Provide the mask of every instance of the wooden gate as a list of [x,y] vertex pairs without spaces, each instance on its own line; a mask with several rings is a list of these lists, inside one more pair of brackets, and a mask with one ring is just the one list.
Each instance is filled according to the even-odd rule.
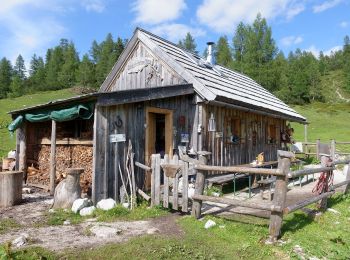
[[[171,158],[166,154],[162,160],[160,154],[154,154],[151,156],[152,162],[151,167],[152,171],[151,184],[151,206],[162,205],[166,208],[170,208],[178,211],[180,206],[182,212],[188,212],[188,183],[189,167],[189,163],[181,160],[180,161],[177,155],[175,155]],[[179,180],[182,176],[182,181]]]

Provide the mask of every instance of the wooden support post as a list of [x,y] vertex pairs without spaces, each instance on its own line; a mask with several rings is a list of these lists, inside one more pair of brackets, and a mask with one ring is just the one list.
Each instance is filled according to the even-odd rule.
[[334,139],[332,139],[331,142],[331,150],[330,148],[331,154],[331,158],[334,162],[335,160],[336,147],[336,143]]
[[[323,197],[320,201],[318,205],[319,208],[323,210],[326,210],[327,208],[327,197]],[[322,167],[326,167],[330,165],[329,159],[328,156],[321,156],[321,165]],[[323,191],[322,189],[321,194],[326,193],[328,191],[326,186],[324,186]],[[331,171],[325,171],[327,172],[326,177],[327,182]]]
[[308,126],[306,123],[304,126],[304,142],[308,142],[308,136],[307,138],[308,131],[307,133]]
[[[205,171],[198,170],[197,173],[195,186],[195,190],[194,194],[197,195],[203,195],[203,194],[207,172]],[[193,200],[192,211],[192,216],[196,217],[198,220],[201,216],[201,213],[202,201],[200,200]],[[201,155],[200,157],[199,155],[199,159],[202,164],[206,164],[207,163],[207,159],[205,156]]]
[[[275,191],[274,195],[273,202],[274,207],[279,208],[284,208],[286,199],[288,178],[287,175],[290,168],[291,158],[293,158],[293,153],[286,153],[285,150],[282,154],[279,150],[278,153],[278,168],[281,172],[285,174],[285,176],[276,176]],[[283,219],[283,213],[279,211],[271,211],[269,230],[270,236],[268,242],[275,243],[281,234],[281,230]]]
[[26,178],[26,171],[27,167],[26,160],[26,126],[24,122],[21,127],[17,130],[17,135],[19,143],[19,152],[18,159],[19,163],[18,166],[18,170],[23,172],[25,180]]
[[56,170],[56,123],[53,119],[52,121],[51,138],[51,144],[50,163],[50,195],[54,195],[55,189]]
[[[346,176],[346,180],[349,181],[350,179],[350,164],[349,162],[347,171]],[[344,189],[344,194],[345,194],[349,193],[350,189],[350,183],[346,184],[346,185]]]
[[320,139],[317,139],[316,142],[316,157],[319,161],[320,157],[319,155],[320,151]]

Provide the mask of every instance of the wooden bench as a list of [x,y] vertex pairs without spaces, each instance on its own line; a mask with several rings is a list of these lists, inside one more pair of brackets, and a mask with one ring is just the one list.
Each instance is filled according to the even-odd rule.
[[233,181],[234,187],[234,196],[236,192],[236,180],[238,179],[245,178],[249,178],[249,199],[251,196],[251,175],[241,174],[233,173],[229,173],[231,174],[227,174],[214,176],[209,177],[206,179],[207,185],[209,188],[213,186],[215,184],[220,185],[221,189],[222,189],[224,185],[232,181]]

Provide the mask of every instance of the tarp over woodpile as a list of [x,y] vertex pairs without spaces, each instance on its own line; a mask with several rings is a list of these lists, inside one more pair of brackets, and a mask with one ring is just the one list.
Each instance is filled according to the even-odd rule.
[[20,127],[24,120],[31,122],[42,122],[52,120],[59,122],[68,121],[76,119],[84,119],[86,120],[91,118],[93,114],[94,108],[94,103],[86,103],[84,104],[77,104],[73,106],[64,108],[57,110],[49,109],[39,110],[33,113],[27,113],[23,115],[19,115],[8,127],[9,131],[13,132],[19,127]]

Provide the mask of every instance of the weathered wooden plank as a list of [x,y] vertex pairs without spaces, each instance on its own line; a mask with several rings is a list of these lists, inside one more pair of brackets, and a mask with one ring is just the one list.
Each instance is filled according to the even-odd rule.
[[[173,201],[172,199],[173,204],[173,208],[174,210],[178,210],[179,201],[178,190],[179,178],[180,174],[181,173],[177,172],[174,179],[173,180]],[[179,163],[178,156],[176,155],[174,155],[172,159],[172,163],[176,165]]]
[[18,141],[17,142],[19,143],[18,160],[19,164],[18,165],[18,170],[23,172],[24,176],[26,176],[27,164],[27,148],[26,143],[27,145],[26,139],[27,141],[26,134],[27,136],[26,129],[26,125],[24,122],[21,127],[18,129],[17,130]]
[[282,208],[278,206],[276,206],[270,203],[257,203],[232,199],[221,197],[217,197],[201,195],[193,195],[192,200],[208,201],[227,205],[231,205],[245,207],[249,208],[265,210],[270,211],[276,211],[281,212]]
[[295,178],[297,177],[306,175],[315,173],[331,171],[335,169],[334,167],[318,167],[320,168],[307,169],[299,170],[291,172],[288,173],[288,178]]
[[344,194],[345,194],[349,193],[350,189],[350,163],[349,161],[348,168],[346,175],[346,181],[348,181],[348,184],[346,186],[344,190]]
[[202,171],[208,171],[227,172],[231,172],[251,174],[271,175],[278,176],[284,176],[284,173],[277,169],[273,169],[253,168],[244,167],[230,166],[223,167],[219,166],[201,165],[195,165],[194,169]]
[[160,154],[156,154],[155,156],[154,154],[155,160],[155,165],[154,178],[155,190],[154,203],[155,205],[159,205],[160,203],[160,197],[161,193],[160,188]]
[[51,135],[51,143],[50,162],[50,195],[54,195],[55,189],[56,170],[56,121],[52,120]]
[[335,192],[336,191],[332,191],[324,193],[323,193],[319,195],[312,198],[309,198],[305,200],[297,202],[296,204],[286,207],[283,211],[284,214],[288,214],[302,208],[318,201],[325,198],[332,196]]
[[182,212],[188,212],[188,163],[186,162],[181,161],[181,163],[182,169],[181,167],[183,181],[182,198]]
[[141,163],[137,162],[135,162],[135,165],[140,168],[146,171],[150,171],[151,169],[151,167],[149,167]]
[[[169,178],[170,177],[166,176],[164,169],[163,171],[164,183],[164,188],[163,203],[163,207],[168,208],[169,206]],[[164,155],[164,162],[165,164],[169,164],[169,155],[165,154],[167,155]]]

